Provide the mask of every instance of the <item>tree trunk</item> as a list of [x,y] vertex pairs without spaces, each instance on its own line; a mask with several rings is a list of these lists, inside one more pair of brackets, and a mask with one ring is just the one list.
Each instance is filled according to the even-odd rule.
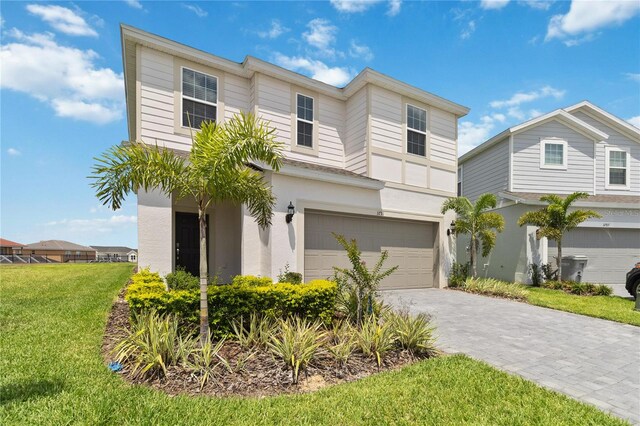
[[558,281],[562,283],[562,240],[560,239],[558,240],[557,241],[557,256],[556,263],[557,261]]
[[206,342],[209,336],[208,302],[207,296],[208,280],[207,251],[207,234],[206,213],[202,205],[199,205],[199,226],[200,256],[199,262],[200,280],[200,338],[202,345]]
[[476,239],[475,235],[471,234],[470,251],[470,264],[473,278],[477,278],[476,259]]

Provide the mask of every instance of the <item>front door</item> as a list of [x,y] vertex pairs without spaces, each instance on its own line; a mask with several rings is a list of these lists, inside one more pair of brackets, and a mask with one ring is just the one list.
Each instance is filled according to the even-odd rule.
[[[175,219],[175,262],[176,268],[181,267],[188,272],[195,276],[199,276],[199,261],[200,257],[199,238],[199,233],[198,214],[192,213],[188,213],[176,212]],[[209,217],[210,216],[206,215],[207,231],[208,233]],[[208,238],[207,240],[207,262],[208,260]]]

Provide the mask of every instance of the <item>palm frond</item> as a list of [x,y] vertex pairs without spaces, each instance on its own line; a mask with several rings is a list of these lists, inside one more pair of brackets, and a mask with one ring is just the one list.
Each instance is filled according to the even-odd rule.
[[473,213],[475,217],[479,216],[483,212],[489,209],[496,207],[497,203],[497,198],[494,194],[486,193],[481,195],[476,201],[473,207]]

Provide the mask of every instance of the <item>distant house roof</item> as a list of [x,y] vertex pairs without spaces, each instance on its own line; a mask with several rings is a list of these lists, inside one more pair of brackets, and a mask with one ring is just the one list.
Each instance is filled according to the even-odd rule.
[[89,251],[93,252],[97,251],[93,248],[85,246],[62,240],[47,240],[30,244],[23,246],[24,249],[37,250],[49,250],[72,251]]
[[9,240],[1,238],[0,239],[0,246],[3,247],[20,247],[24,245],[20,243],[19,243]]
[[121,253],[127,254],[133,251],[135,252],[136,250],[128,247],[122,246],[90,246],[98,252]]
[[[576,201],[573,206],[579,207],[581,206],[608,207],[618,207],[635,209],[640,208],[640,196],[630,195],[589,195],[588,198]],[[499,193],[499,196],[524,204],[535,205],[546,205],[547,203],[540,201],[540,197],[548,194],[541,193],[521,192],[514,192],[504,191]],[[556,194],[562,197],[568,195]]]

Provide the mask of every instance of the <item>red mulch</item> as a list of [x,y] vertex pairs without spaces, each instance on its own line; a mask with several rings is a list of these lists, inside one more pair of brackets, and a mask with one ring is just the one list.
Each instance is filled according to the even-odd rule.
[[[283,394],[303,393],[317,390],[328,386],[357,380],[384,371],[395,370],[418,360],[406,351],[393,351],[386,355],[382,365],[379,369],[374,359],[355,352],[344,367],[338,366],[333,358],[323,350],[319,350],[305,372],[301,372],[298,385],[292,383],[291,372],[283,368],[283,363],[266,350],[257,350],[249,351],[233,341],[227,341],[220,352],[233,371],[229,371],[225,368],[219,368],[217,377],[210,379],[203,389],[200,389],[200,380],[188,369],[178,366],[169,366],[166,376],[140,380],[132,377],[125,364],[119,373],[125,380],[133,384],[144,384],[163,391],[170,395],[186,394],[193,395],[262,397]],[[102,349],[102,353],[106,364],[113,360],[111,352],[115,346],[126,334],[125,330],[130,327],[128,305],[124,299],[124,289],[119,295],[113,306],[108,318]],[[241,361],[250,355],[248,362]]]

